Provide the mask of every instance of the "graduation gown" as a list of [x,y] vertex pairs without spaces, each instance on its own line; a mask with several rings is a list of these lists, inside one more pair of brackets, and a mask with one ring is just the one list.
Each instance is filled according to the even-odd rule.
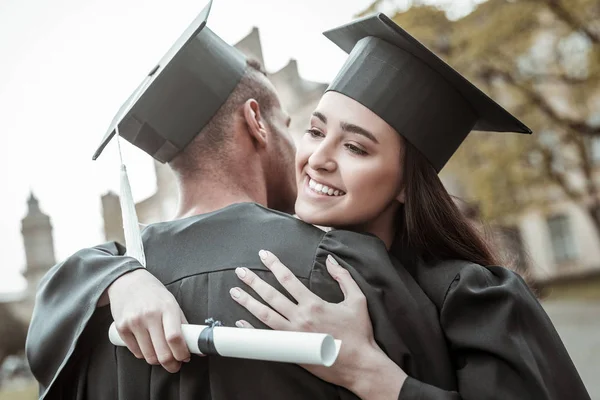
[[[448,391],[456,389],[456,379],[435,306],[418,285],[410,273],[389,256],[383,243],[373,236],[344,231],[325,232],[285,214],[272,211],[252,203],[239,203],[212,213],[151,225],[143,233],[148,270],[157,277],[176,298],[190,323],[202,325],[209,316],[231,327],[237,319],[246,319],[256,327],[267,327],[229,297],[229,289],[241,284],[234,272],[235,267],[248,267],[280,291],[284,290],[260,261],[257,251],[264,248],[275,253],[307,287],[326,301],[338,302],[343,299],[339,286],[326,272],[325,259],[330,253],[350,272],[366,296],[377,342],[390,358],[418,381]],[[122,255],[124,248],[110,243],[96,248],[82,250],[51,269],[41,282],[27,341],[27,355],[32,371],[39,382],[41,398],[112,399],[320,399],[355,398],[350,392],[320,380],[297,365],[226,358],[216,356],[194,357],[176,374],[170,374],[162,368],[137,359],[125,348],[117,348],[108,342],[107,330],[111,320],[109,307],[95,308],[100,296],[118,276],[140,267],[136,260]]]
[[404,263],[439,310],[439,320],[449,345],[458,383],[458,391],[447,391],[412,378],[408,378],[402,388],[399,399],[441,400],[470,399],[561,399],[584,400],[590,398],[574,365],[552,323],[534,295],[520,276],[511,270],[496,266],[485,267],[464,261],[448,261],[434,264],[420,263]]

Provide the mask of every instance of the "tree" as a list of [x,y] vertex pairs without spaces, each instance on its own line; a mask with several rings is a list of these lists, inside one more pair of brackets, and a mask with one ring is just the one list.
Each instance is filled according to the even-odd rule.
[[[471,134],[443,172],[460,175],[469,189],[471,198],[479,203],[483,216],[494,222],[509,223],[515,212],[533,204],[543,206],[557,197],[568,198],[583,206],[600,233],[600,183],[597,179],[599,163],[593,159],[590,149],[590,140],[600,140],[600,10],[600,0],[489,0],[477,6],[469,15],[454,21],[447,19],[443,10],[449,3],[436,7],[424,5],[422,1],[412,1],[410,9],[394,14],[394,20],[521,119],[535,132],[534,136],[503,134]],[[369,13],[385,5],[389,9],[395,2],[379,0],[363,13]]]

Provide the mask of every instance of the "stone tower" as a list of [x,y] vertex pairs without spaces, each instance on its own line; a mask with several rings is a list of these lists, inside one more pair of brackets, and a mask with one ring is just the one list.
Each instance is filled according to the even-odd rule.
[[22,220],[22,235],[24,243],[27,269],[25,273],[27,278],[31,275],[44,274],[49,268],[55,264],[55,258],[54,247],[50,217],[41,211],[37,198],[31,192],[28,202],[28,213]]
[[245,37],[238,42],[235,46],[238,49],[248,57],[252,58],[259,62],[264,66],[264,61],[261,42],[260,39],[259,30],[257,27],[253,27],[250,33]]
[[27,281],[27,287],[22,300],[12,303],[11,306],[17,317],[24,322],[28,322],[31,317],[35,300],[35,296],[39,282],[44,275],[56,262],[55,258],[54,247],[50,217],[41,211],[37,198],[31,193],[28,200],[28,211],[26,216],[22,220],[22,234],[26,258],[26,269],[24,275]]

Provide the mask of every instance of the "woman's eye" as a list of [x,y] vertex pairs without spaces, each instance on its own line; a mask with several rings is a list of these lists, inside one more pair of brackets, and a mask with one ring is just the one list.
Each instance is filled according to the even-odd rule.
[[347,144],[345,145],[348,150],[357,155],[367,155],[368,153],[360,148],[352,144]]
[[315,138],[324,137],[324,133],[318,130],[313,128],[306,131],[306,133],[310,135],[311,137]]

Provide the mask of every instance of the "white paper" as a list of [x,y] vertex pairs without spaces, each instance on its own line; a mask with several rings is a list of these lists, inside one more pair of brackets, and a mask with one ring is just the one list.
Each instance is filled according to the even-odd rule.
[[[341,345],[341,340],[336,340],[329,334],[253,329],[235,328],[218,326],[213,328],[213,340],[216,349],[220,356],[228,357],[302,364],[311,364],[327,366],[332,366],[338,356]],[[209,326],[203,325],[193,325],[183,324],[182,329],[184,338],[191,354],[202,354],[198,346],[198,338],[201,332]],[[113,323],[109,330],[109,339],[114,345],[125,346]]]

